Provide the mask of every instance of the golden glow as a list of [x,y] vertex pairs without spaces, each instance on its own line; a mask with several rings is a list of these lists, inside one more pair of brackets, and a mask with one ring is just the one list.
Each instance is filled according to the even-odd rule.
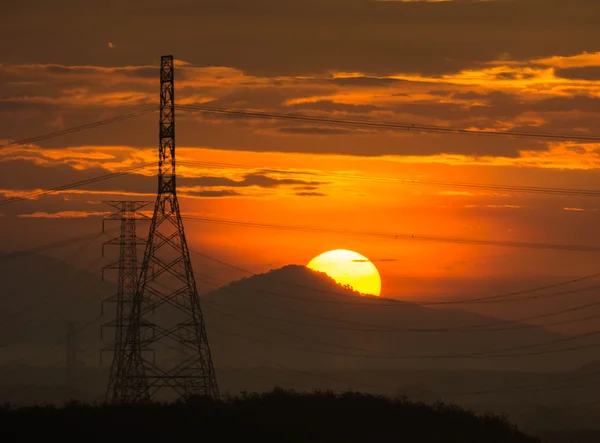
[[368,259],[362,255],[352,251],[341,249],[326,252],[312,259],[307,266],[308,268],[325,273],[342,285],[349,285],[355,290],[363,294],[379,296],[381,291],[381,279],[378,271],[374,264]]

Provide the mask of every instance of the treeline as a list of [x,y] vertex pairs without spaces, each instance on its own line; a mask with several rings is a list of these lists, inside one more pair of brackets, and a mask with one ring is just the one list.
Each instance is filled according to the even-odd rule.
[[504,417],[495,415],[477,415],[453,405],[414,403],[402,398],[394,399],[357,393],[338,394],[327,392],[304,394],[280,390],[262,394],[248,394],[216,400],[197,398],[182,402],[119,406],[82,404],[73,402],[60,407],[50,406],[36,406],[17,408],[8,405],[0,408],[0,441],[39,441],[46,440],[77,441],[82,443],[119,441],[176,442],[183,440],[213,442],[244,441],[291,443],[378,443],[395,442],[418,443],[540,443],[538,439],[524,435]]

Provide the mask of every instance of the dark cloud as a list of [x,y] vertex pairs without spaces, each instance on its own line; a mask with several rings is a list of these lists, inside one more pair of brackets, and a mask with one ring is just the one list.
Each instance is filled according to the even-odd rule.
[[595,81],[600,80],[600,67],[596,66],[590,66],[586,67],[570,68],[559,69],[555,69],[555,75],[563,78],[575,80],[590,80]]
[[452,98],[482,101],[482,100],[486,102],[496,106],[501,105],[516,105],[517,101],[515,96],[501,91],[494,91],[481,93],[476,91],[467,91],[465,92],[457,92],[453,93],[449,92],[447,93],[452,95]]
[[[37,212],[55,212],[69,210],[81,210],[98,211],[111,210],[104,206],[100,209],[99,201],[118,199],[123,192],[138,194],[140,199],[152,201],[156,190],[156,177],[133,174],[127,174],[87,185],[79,189],[100,194],[95,195],[87,194],[52,195],[41,199],[28,200],[6,206],[6,215]],[[104,175],[109,171],[101,168],[92,168],[85,170],[80,170],[65,164],[55,164],[51,166],[41,166],[25,160],[0,162],[0,189],[31,191],[54,188],[66,184]],[[328,183],[320,181],[310,181],[293,178],[276,178],[262,174],[255,173],[246,175],[240,180],[214,176],[192,177],[178,176],[179,194],[184,197],[232,197],[245,195],[239,189],[250,187],[273,188],[286,186],[297,187],[309,187],[315,190]]]
[[520,73],[508,71],[507,72],[503,72],[496,74],[496,78],[500,80],[508,80],[527,79],[531,79],[535,77],[535,74],[525,73]]
[[[600,4],[584,0],[569,1],[569,20],[564,20],[564,0],[519,0],[507,2],[452,2],[430,3],[377,2],[366,0],[313,0],[297,1],[261,0],[257,3],[240,0],[190,0],[170,2],[167,12],[159,0],[121,2],[106,0],[100,4],[66,0],[51,3],[40,0],[13,2],[4,9],[0,30],[0,50],[5,62],[24,62],[29,61],[89,65],[157,64],[161,54],[175,52],[176,57],[203,65],[235,66],[252,73],[273,74],[308,74],[333,70],[352,72],[368,71],[372,75],[402,71],[441,74],[476,66],[476,62],[493,59],[506,52],[518,59],[598,50],[600,31],[592,18],[600,15]],[[106,49],[109,39],[116,45],[115,49]],[[14,35],[21,35],[15,43]]]
[[[506,137],[497,137],[446,135],[400,131],[364,132],[365,136],[357,137],[362,132],[353,132],[346,134],[336,134],[334,143],[331,138],[317,135],[309,138],[309,132],[296,137],[291,134],[278,134],[276,122],[269,122],[255,128],[241,127],[230,127],[225,131],[223,127],[197,122],[192,126],[179,125],[179,141],[187,146],[207,145],[214,149],[218,149],[265,152],[328,154],[336,154],[362,156],[407,155],[423,156],[441,154],[452,154],[482,156],[519,157],[521,150],[542,151],[548,149],[547,143],[524,139],[513,139]],[[479,126],[484,123],[468,122],[456,122],[455,127],[463,127],[468,125]],[[539,131],[539,128],[526,128],[531,131]],[[462,115],[469,114],[465,110]]]
[[583,95],[578,95],[571,97],[552,97],[521,105],[520,108],[523,112],[530,110],[542,113],[545,112],[556,112],[579,111],[585,113],[600,113],[600,98]]
[[335,78],[331,80],[332,83],[340,86],[351,86],[378,87],[395,85],[399,83],[406,82],[406,80],[402,80],[391,78],[385,77],[381,78],[375,77],[342,77],[338,78]]
[[[128,2],[127,6],[112,0],[82,4],[76,0],[48,3],[41,0],[14,2],[3,10],[3,23],[8,25],[0,27],[0,51],[7,62],[42,61],[87,64],[140,64],[157,63],[159,55],[176,49],[179,58],[207,65],[236,66],[253,72],[310,73],[333,69],[351,72],[366,70],[373,72],[407,71],[437,73],[445,73],[472,66],[475,60],[487,60],[507,52],[519,59],[597,49],[600,33],[591,17],[596,17],[600,11],[597,1],[575,0],[569,2],[569,21],[564,21],[564,0],[518,0],[510,2],[466,2],[422,3],[376,2],[365,0],[308,0],[300,2],[264,0],[252,5],[242,0],[226,0],[219,2],[208,0],[170,2],[168,12],[158,0]],[[115,50],[108,50],[106,46],[109,39],[116,44]],[[16,42],[13,35],[21,35]]]
[[317,181],[309,181],[298,179],[286,178],[280,179],[257,173],[251,173],[244,176],[242,180],[236,180],[225,177],[206,176],[202,177],[182,177],[178,178],[178,185],[185,187],[248,187],[255,186],[263,188],[272,188],[280,186],[298,185],[319,186],[328,183]]
[[296,104],[289,106],[289,108],[297,110],[309,110],[329,112],[363,113],[367,113],[378,110],[383,110],[384,108],[374,105],[366,104],[358,104],[340,103],[329,100],[317,100],[319,101],[314,101]]
[[[62,0],[66,12],[62,15],[38,0],[29,0],[27,9],[16,1],[0,19],[15,24],[32,10],[37,11],[22,39],[17,53],[12,46],[3,51],[3,67],[16,62],[47,62],[42,75],[31,66],[4,78],[10,80],[0,102],[0,138],[21,139],[134,111],[156,101],[156,79],[159,54],[171,52],[177,41],[176,58],[189,61],[195,66],[213,66],[214,75],[178,66],[177,79],[186,83],[177,88],[177,98],[198,102],[211,99],[210,106],[259,109],[277,112],[298,112],[313,115],[342,114],[349,119],[375,119],[407,123],[432,123],[457,127],[491,128],[517,120],[525,114],[537,113],[535,123],[523,124],[519,129],[539,132],[542,127],[552,131],[595,130],[597,116],[550,115],[573,110],[598,114],[598,99],[582,96],[536,100],[498,92],[485,93],[444,91],[444,75],[465,68],[481,69],[490,58],[520,59],[561,54],[571,55],[594,50],[591,34],[600,32],[586,20],[600,8],[600,4],[576,0],[570,4],[570,14],[583,20],[580,27],[569,30],[569,39],[563,39],[562,6],[557,0],[517,0],[513,2],[455,2],[429,3],[373,2],[365,0],[331,0],[296,2],[261,0],[255,9],[240,0],[176,2],[169,7],[169,21],[157,0],[118,7],[122,14],[133,14],[126,26],[111,15],[112,0],[92,9],[77,3],[78,19],[73,19],[74,0]],[[452,154],[518,157],[520,150],[547,150],[547,144],[524,140],[418,136],[389,132],[369,133],[369,139],[353,136],[364,132],[347,127],[298,126],[280,121],[178,111],[178,145],[232,150],[361,155],[417,155]],[[156,114],[42,142],[42,147],[92,145],[156,146]],[[407,100],[359,104],[339,103],[326,97],[349,94],[375,87],[390,88],[389,96],[405,96]],[[125,104],[114,107],[91,105],[84,99],[87,93],[98,96],[114,94],[125,100],[140,94],[138,105]],[[437,76],[441,84],[399,80],[384,76],[401,72]],[[115,49],[107,52],[105,42],[98,43],[99,25],[110,30]],[[332,78],[330,71],[365,72],[363,77]],[[452,98],[442,102],[410,97],[421,93]],[[163,24],[161,38],[147,32],[149,22]],[[52,41],[68,40],[69,51],[54,52]],[[521,76],[508,69],[498,75],[508,80]],[[290,105],[294,100],[312,97],[315,101]],[[49,22],[63,33],[46,33]],[[138,66],[109,70],[92,66]],[[392,89],[405,83],[414,89],[405,91]],[[48,48],[37,49],[42,34]],[[244,76],[232,66],[250,75],[266,75],[260,78]],[[558,70],[568,77],[577,69]],[[0,26],[0,48],[4,48],[3,30]],[[212,41],[211,45],[198,45],[198,41]],[[578,76],[593,76],[588,70]],[[199,85],[188,84],[200,78]],[[585,43],[580,37],[587,31]]]
[[232,190],[217,190],[213,191],[209,190],[203,191],[186,191],[182,194],[187,196],[206,197],[229,197],[242,196],[243,194],[239,192]]
[[333,135],[348,134],[352,133],[357,132],[356,130],[335,128],[319,127],[297,126],[299,127],[281,127],[277,128],[277,131],[282,133],[289,134],[295,134],[300,135],[304,134],[309,135]]
[[319,187],[317,186],[298,186],[293,188],[295,189],[293,190],[300,191],[315,191],[319,189]]
[[325,197],[326,195],[327,194],[316,192],[296,192],[295,195],[305,197]]
[[[268,108],[282,106],[286,100],[315,95],[327,95],[336,92],[334,88],[312,84],[306,84],[301,88],[297,88],[290,84],[278,87],[271,85],[273,84],[261,85],[260,87],[244,85],[243,82],[238,82],[233,91],[225,93],[217,99],[203,104],[204,106],[230,108],[251,107]],[[181,93],[198,93],[198,89],[190,87],[186,92],[185,88]],[[207,87],[206,92],[210,96],[211,89]],[[272,79],[269,83],[275,83]]]

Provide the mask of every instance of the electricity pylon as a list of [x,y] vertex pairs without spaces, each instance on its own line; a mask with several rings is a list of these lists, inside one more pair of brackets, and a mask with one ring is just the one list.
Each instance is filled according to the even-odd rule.
[[137,258],[137,246],[146,242],[136,235],[136,220],[150,220],[147,216],[138,211],[147,206],[152,202],[134,201],[109,201],[103,202],[118,210],[103,219],[103,233],[106,221],[120,221],[120,236],[103,243],[103,256],[105,245],[119,246],[119,260],[103,268],[103,270],[118,270],[118,278],[117,293],[103,302],[116,302],[116,315],[114,320],[103,325],[103,327],[115,327],[114,342],[102,351],[113,351],[113,357],[105,399],[108,403],[118,403],[124,387],[123,361],[126,345],[125,341],[130,319],[133,301],[138,284],[138,277],[140,268]]
[[77,333],[75,328],[76,324],[73,322],[67,322],[66,354],[65,369],[65,387],[68,399],[71,400],[76,397],[77,387],[77,365],[78,361],[77,356],[77,346],[76,335]]
[[[206,331],[187,245],[176,192],[174,74],[173,56],[169,55],[161,57],[158,190],[137,289],[134,299],[130,325],[127,332],[123,372],[125,383],[120,399],[120,403],[143,402],[157,397],[160,391],[166,391],[177,399],[199,396],[218,397],[218,388]],[[153,351],[153,361],[148,360],[146,351]]]

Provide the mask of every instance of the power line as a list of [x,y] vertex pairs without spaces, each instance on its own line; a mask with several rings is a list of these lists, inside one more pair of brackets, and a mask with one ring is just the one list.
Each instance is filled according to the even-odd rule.
[[[90,239],[96,238],[98,235],[97,231],[92,233],[79,236],[77,236],[54,242],[44,244],[36,247],[15,251],[1,255],[0,256],[0,261],[4,261],[11,260],[27,255],[37,252],[39,252],[70,245],[73,244]],[[107,229],[106,231],[115,230],[113,229]]]
[[[361,326],[361,328],[344,328],[328,325],[320,325],[303,323],[280,319],[274,317],[264,316],[265,318],[319,328],[368,332],[432,333],[439,332],[447,333],[451,332],[462,333],[485,332],[497,332],[562,325],[575,322],[596,319],[599,315],[535,325],[526,323],[504,328],[490,328],[484,329],[484,327],[506,324],[514,324],[520,321],[528,320],[529,321],[581,310],[600,305],[599,302],[544,314],[519,320],[507,320],[481,325],[474,325],[445,328],[382,328],[377,325],[339,319],[297,310],[262,301],[263,304],[285,311],[304,316],[313,317],[318,319],[353,325]],[[254,292],[270,295],[279,298],[290,298],[309,301],[320,301],[314,299],[290,296],[286,294],[260,289],[253,289]],[[371,306],[387,306],[406,307],[406,303],[400,302],[387,305],[376,304]],[[192,253],[211,259],[211,257],[194,250],[190,249]],[[347,297],[349,295],[321,290],[324,292]],[[362,305],[362,303],[344,302],[338,304],[357,305]],[[211,279],[207,275],[197,274],[206,281]],[[308,286],[296,285],[309,289],[319,291],[319,289]],[[226,287],[217,289],[222,289],[227,293],[234,294]],[[213,281],[208,284],[217,285]],[[215,259],[219,263],[226,263]],[[278,280],[283,283],[290,283]]]
[[[335,178],[342,178],[375,182],[390,183],[397,183],[403,185],[421,185],[439,187],[449,187],[465,189],[484,190],[502,192],[529,193],[567,196],[600,197],[600,190],[594,190],[563,188],[541,187],[511,185],[457,182],[450,182],[435,180],[409,179],[407,178],[373,176],[332,172],[312,171],[295,171],[299,175],[306,175],[318,177]],[[254,168],[248,165],[224,163],[193,161],[179,161],[179,164],[186,166],[192,166],[201,167],[209,169],[231,169],[250,170],[258,172],[279,172],[274,170],[267,170]]]
[[[475,391],[455,391],[439,392],[435,395],[454,396],[474,396],[496,394],[525,392],[532,389],[536,390],[548,386],[559,385],[575,381],[580,381],[584,379],[591,378],[600,375],[600,371],[588,374],[540,383],[520,385]],[[318,374],[305,370],[300,370],[284,366],[284,365],[268,362],[270,365],[278,367],[281,369],[293,372],[301,373],[313,378],[318,378],[338,382],[344,384],[361,385],[366,387],[384,390],[393,389],[389,386],[376,385],[371,383],[366,383],[354,380],[347,380],[336,377],[326,376]],[[549,390],[569,389],[574,387],[566,384]],[[588,386],[586,385],[576,385],[575,387]]]
[[600,246],[571,245],[566,244],[539,243],[508,241],[490,240],[450,237],[421,236],[417,235],[353,231],[338,229],[296,225],[278,224],[206,217],[191,216],[182,216],[183,219],[197,222],[212,223],[236,226],[307,232],[318,232],[348,235],[362,236],[385,239],[424,241],[429,242],[506,247],[546,250],[554,250],[580,252],[591,252],[596,253],[600,252]]
[[[263,339],[258,339],[247,334],[239,334],[213,325],[212,328],[220,331],[225,334],[235,336],[246,340],[277,347],[296,350],[311,353],[327,355],[369,359],[406,360],[442,360],[465,359],[487,359],[510,358],[526,357],[561,353],[600,347],[600,343],[596,343],[574,347],[552,350],[533,352],[520,353],[497,355],[482,355],[478,353],[457,355],[396,355],[358,354],[343,352],[321,350],[283,344]],[[248,323],[253,323],[246,320],[217,309],[215,311],[225,316]],[[288,335],[307,341],[313,341],[294,334],[284,333]],[[334,347],[348,348],[344,346],[336,346]],[[335,346],[330,343],[329,346]]]
[[[384,331],[395,332],[471,332],[493,332],[558,325],[574,322],[598,318],[598,315],[591,316],[576,320],[561,321],[553,323],[536,325],[532,324],[518,324],[522,322],[532,321],[556,316],[600,306],[600,302],[593,302],[571,308],[554,311],[548,313],[511,320],[501,320],[484,324],[442,328],[434,328],[430,329],[422,328],[395,328],[383,329]],[[332,320],[344,323],[368,327],[372,327],[372,325],[356,322],[345,321],[294,310],[287,308],[280,308],[293,312],[326,320]],[[255,291],[273,296],[279,298],[289,298],[307,301],[320,301],[317,299],[312,299],[300,297],[296,297],[270,291],[257,289]],[[407,307],[406,303],[398,302],[400,303],[386,305],[382,304],[374,304],[370,305],[366,304],[347,302],[348,303],[341,302],[330,302],[333,304],[368,306],[386,306]],[[493,327],[503,325],[516,325],[512,327],[491,329]]]
[[[32,309],[38,306],[42,302],[55,294],[55,290],[50,289],[42,296],[36,299],[24,308],[15,313],[13,313],[0,319],[0,326],[19,319]],[[73,259],[90,246],[94,240],[101,237],[104,233],[98,233],[87,242],[85,243],[69,256]],[[87,271],[88,268],[80,268],[77,273],[72,279],[76,280],[79,275],[83,275],[83,271]],[[63,293],[65,288],[69,282],[70,279],[64,281],[63,286],[60,292]],[[56,267],[63,265],[65,261],[56,263]],[[90,265],[90,266],[99,261],[99,259],[95,259]],[[0,348],[4,346],[6,345],[0,345]]]
[[[571,377],[565,379],[555,380],[549,382],[491,389],[480,391],[454,392],[445,392],[440,394],[451,396],[462,396],[483,395],[506,392],[515,392],[524,391],[530,389],[537,389],[546,386],[566,383],[572,381],[579,381],[600,374],[600,372],[581,376]],[[571,341],[590,336],[597,335],[599,331],[593,332],[565,338],[531,345],[508,348],[492,351],[486,351],[485,354],[528,349]],[[338,378],[321,376],[314,374],[309,371],[297,371],[280,365],[276,365],[285,370],[290,370],[296,372],[300,372],[312,377],[326,379],[348,384],[356,384],[367,385],[367,384],[355,381],[343,380]],[[569,351],[579,349],[584,349],[598,345],[594,344],[592,345],[563,349]],[[391,389],[387,387],[370,384],[368,386],[379,389]],[[469,355],[474,357],[483,355],[485,353],[475,353]],[[570,386],[560,386],[554,389],[561,389],[570,388]],[[207,283],[215,285],[209,281],[205,278],[203,278]],[[531,355],[538,355],[542,353],[536,352]],[[207,277],[200,274],[197,274],[201,277]],[[302,337],[296,337],[311,341]],[[555,350],[559,352],[564,350]],[[285,321],[283,319],[278,320]],[[266,317],[258,316],[264,318]]]
[[[600,371],[588,374],[540,383],[507,387],[476,391],[444,392],[438,392],[438,394],[452,396],[467,396],[495,394],[509,392],[520,392],[547,386],[564,384],[573,381],[578,381],[595,376],[600,375]],[[270,362],[268,362],[272,365],[280,367],[282,369],[305,374],[311,377],[325,379],[347,384],[357,384],[379,389],[391,389],[391,387],[363,383],[355,380],[343,380],[339,378],[323,376],[306,371],[301,371]],[[536,347],[545,346],[573,340],[597,334],[599,332],[593,332],[561,339],[532,345],[509,348],[501,351],[530,349]],[[553,389],[564,389],[573,387],[568,386],[559,386]],[[584,386],[579,384],[577,387]],[[490,351],[495,353],[496,351]]]
[[[515,354],[502,354],[509,352],[519,351],[563,343],[577,340],[593,336],[600,334],[599,330],[586,333],[549,341],[528,345],[485,351],[451,355],[404,355],[390,354],[384,355],[364,354],[360,355],[354,354],[337,354],[353,357],[388,359],[462,359],[487,358],[502,358],[517,357],[550,354],[591,348],[600,346],[600,343],[562,349]],[[277,328],[268,328],[284,335],[321,345],[362,352],[372,352],[371,350],[365,349],[333,343],[321,340],[311,339],[295,334],[283,331]],[[257,324],[244,318],[237,316],[214,307],[214,301],[204,301],[212,305],[215,311],[236,320],[256,325]],[[213,282],[205,280],[209,284],[216,286]],[[259,326],[266,327],[262,322]],[[316,352],[322,352],[315,350],[309,350]],[[222,288],[227,291],[227,288]]]
[[[332,329],[355,330],[367,332],[400,332],[405,333],[418,332],[422,333],[443,332],[469,333],[476,332],[495,332],[560,325],[598,318],[598,314],[582,318],[553,322],[545,324],[519,324],[519,322],[536,320],[587,309],[598,306],[600,302],[589,303],[584,305],[529,317],[513,320],[504,320],[485,324],[442,328],[382,328],[376,325],[338,319],[283,307],[270,303],[262,302],[270,306],[293,313],[329,321],[361,326],[361,329],[353,328],[343,328],[327,325],[304,324],[302,325]],[[287,298],[313,302],[349,305],[358,305],[379,307],[383,306],[406,307],[408,303],[389,299],[390,303],[385,303],[377,298],[372,298],[374,303],[362,303],[346,301],[333,301],[294,296],[286,293],[275,292],[264,289],[254,289],[254,291],[278,298]],[[283,280],[277,281],[289,285],[348,298],[348,295],[309,286],[293,284]],[[204,254],[190,248],[190,252],[224,265],[250,273],[254,276],[258,275]],[[550,287],[582,280],[587,277],[583,277],[578,279],[566,281],[559,284],[546,286],[528,290],[521,292],[526,293],[535,290],[540,290]],[[495,326],[500,326],[505,324],[514,326],[502,328],[489,328]],[[575,293],[581,290],[567,291],[559,294]],[[206,280],[207,276],[199,275]],[[420,305],[418,302],[413,305]],[[506,294],[513,295],[518,293]]]
[[134,171],[140,170],[154,165],[154,163],[145,163],[140,165],[115,172],[98,176],[92,178],[70,183],[49,189],[35,192],[22,196],[0,200],[0,206],[20,201],[27,200],[49,194],[71,189],[118,177],[125,175]]
[[179,105],[175,107],[181,110],[202,112],[207,113],[229,115],[248,118],[273,119],[306,122],[318,124],[369,128],[380,130],[409,131],[429,133],[471,135],[500,136],[506,136],[516,138],[541,139],[600,143],[600,136],[589,136],[573,134],[563,134],[541,133],[508,131],[479,130],[430,125],[425,125],[389,122],[380,122],[364,120],[349,120],[310,116],[301,114],[265,112],[193,105]]
[[[38,379],[24,386],[20,386],[10,391],[3,394],[6,397],[18,394],[30,388],[38,385],[43,379]],[[83,331],[92,325],[102,317],[99,315],[87,322],[82,326],[81,326],[73,332],[77,334]],[[67,333],[60,341],[66,340],[68,334]],[[21,368],[17,368],[4,376],[9,375],[13,372]],[[55,364],[62,362],[62,356],[61,359],[57,360]],[[59,346],[62,347],[62,345],[57,345],[54,349],[58,348]],[[101,372],[105,372],[103,371],[98,372],[97,376]]]
[[[511,327],[497,328],[483,328],[487,325],[472,325],[442,328],[406,328],[386,327],[360,322],[344,320],[297,310],[262,301],[263,304],[282,310],[294,313],[303,316],[313,317],[318,319],[359,326],[360,328],[341,327],[330,325],[324,325],[311,323],[297,322],[290,320],[284,320],[273,317],[263,316],[265,318],[278,321],[284,321],[304,326],[327,329],[367,332],[404,333],[463,333],[498,332],[536,328],[543,328],[600,318],[600,314],[575,319],[558,321],[540,324],[518,324],[518,320],[511,321],[505,320],[490,325],[507,324],[515,324]],[[252,291],[271,295],[279,298],[285,296],[284,294],[258,289]],[[562,310],[548,314],[544,314],[538,317],[545,317],[560,315],[566,311]],[[587,304],[572,310],[577,310],[588,309],[591,305]],[[536,319],[537,317],[529,317],[528,320]],[[600,303],[594,303],[593,306],[600,305]],[[395,305],[398,306],[407,306],[405,305]]]
[[513,327],[490,329],[470,329],[469,325],[459,329],[451,328],[403,328],[381,327],[357,322],[345,321],[331,317],[319,316],[309,313],[286,308],[269,303],[263,302],[263,304],[282,310],[312,317],[316,317],[325,320],[336,322],[363,325],[359,328],[355,327],[343,327],[326,324],[320,324],[301,322],[264,315],[259,315],[259,317],[269,320],[283,322],[293,324],[300,326],[317,328],[331,330],[336,330],[362,332],[393,333],[463,333],[500,332],[536,328],[546,328],[549,326],[563,325],[565,324],[600,318],[600,315],[596,315],[580,318],[536,325],[532,324],[524,324]]
[[[504,300],[509,297],[521,295],[559,287],[580,282],[586,280],[599,277],[600,273],[592,274],[556,283],[523,290],[483,297],[470,298],[459,300],[448,300],[424,302],[414,303],[423,306],[433,305],[464,304],[482,302],[501,302],[527,300],[552,297],[580,292],[584,292],[595,289],[600,288],[600,285],[595,285],[563,292],[539,295],[535,296]],[[238,270],[253,276],[258,276],[258,274],[243,268],[228,263],[195,250],[190,249],[190,252],[233,269]],[[277,281],[288,285],[319,292],[348,298],[348,294],[332,291],[330,291],[320,288],[279,280]],[[377,306],[401,306],[405,305],[406,301],[389,299],[385,299],[389,304],[380,304]],[[373,303],[365,303],[347,302],[346,304],[356,304],[373,305]],[[371,297],[370,300],[379,300],[381,299]],[[320,301],[324,303],[328,303],[331,301],[325,300]],[[307,299],[311,301],[319,301],[314,299]]]
[[[32,328],[26,329],[20,334],[15,338],[13,338],[0,344],[0,349],[10,346],[14,344],[19,340],[29,337],[32,333],[39,332],[39,330]],[[60,316],[60,312],[72,303],[68,302],[60,305],[59,309],[55,309],[53,313],[48,317],[46,318],[45,322],[47,323],[55,317]],[[47,300],[50,296],[55,294],[52,292],[48,292],[37,302],[42,302]],[[74,280],[81,276],[84,271],[87,270],[82,269],[74,276]],[[98,295],[100,291],[96,290],[94,295]],[[95,261],[88,266],[95,264],[98,260],[93,260]],[[98,288],[98,283],[93,287]],[[62,289],[64,289],[68,286],[64,285]]]
[[97,127],[143,115],[151,113],[159,109],[157,107],[147,109],[119,116],[82,125],[33,137],[12,142],[0,146],[0,150],[37,142],[56,137]]

